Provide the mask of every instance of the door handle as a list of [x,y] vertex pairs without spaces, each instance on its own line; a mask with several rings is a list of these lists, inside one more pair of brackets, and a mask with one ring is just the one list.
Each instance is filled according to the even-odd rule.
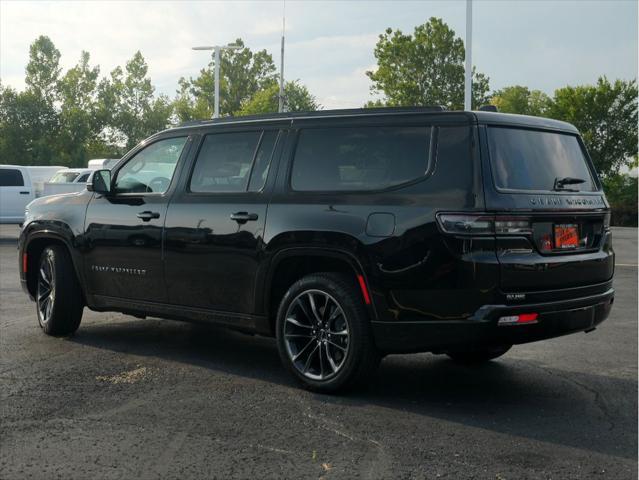
[[256,221],[258,218],[258,214],[254,213],[242,212],[237,212],[230,215],[230,218],[235,221],[241,224],[245,223],[248,221]]
[[157,212],[144,211],[137,214],[137,218],[139,218],[146,222],[152,219],[156,219],[160,217],[160,214]]
[[19,193],[23,195],[27,195],[31,192],[27,191],[20,191]]

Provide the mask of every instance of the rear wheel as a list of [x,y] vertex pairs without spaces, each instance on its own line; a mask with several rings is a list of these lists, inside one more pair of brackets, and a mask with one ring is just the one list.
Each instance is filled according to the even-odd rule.
[[320,273],[306,276],[291,286],[283,298],[278,311],[276,330],[279,353],[283,363],[296,379],[307,388],[315,391],[332,392],[365,383],[372,375],[379,364],[380,357],[375,347],[368,317],[358,290],[348,276],[332,273]]
[[478,364],[486,362],[504,355],[513,345],[499,345],[501,346],[483,347],[464,350],[449,351],[445,353],[454,361],[461,364]]
[[44,249],[40,258],[38,275],[36,301],[38,321],[44,332],[50,335],[67,335],[76,331],[80,324],[84,305],[80,288],[69,254],[65,248],[57,245],[53,245]]

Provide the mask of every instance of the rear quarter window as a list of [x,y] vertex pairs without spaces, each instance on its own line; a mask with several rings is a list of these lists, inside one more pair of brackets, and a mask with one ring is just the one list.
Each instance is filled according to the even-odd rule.
[[431,126],[368,126],[366,127],[350,127],[312,128],[302,129],[299,134],[291,174],[291,188],[296,191],[361,191],[385,189],[421,178],[429,172],[431,161]]

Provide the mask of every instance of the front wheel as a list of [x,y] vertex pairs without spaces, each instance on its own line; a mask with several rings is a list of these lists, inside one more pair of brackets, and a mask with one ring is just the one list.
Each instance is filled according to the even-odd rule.
[[509,351],[512,345],[498,345],[500,346],[481,347],[464,350],[449,351],[445,353],[454,361],[461,364],[478,364],[486,362],[499,357]]
[[81,290],[70,257],[65,247],[54,245],[44,249],[40,258],[38,275],[36,301],[38,321],[44,332],[49,335],[67,335],[76,331],[80,324],[84,305]]
[[358,289],[348,276],[330,273],[319,273],[306,276],[291,286],[283,298],[278,311],[276,330],[278,349],[283,363],[298,381],[312,391],[331,392],[365,383],[375,371],[381,359],[375,347],[369,320]]

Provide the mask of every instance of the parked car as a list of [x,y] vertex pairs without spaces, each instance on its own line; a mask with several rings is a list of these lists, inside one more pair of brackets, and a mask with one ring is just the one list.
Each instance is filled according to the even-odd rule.
[[20,276],[25,291],[36,301],[37,320],[47,335],[67,335],[78,329],[84,308],[213,323],[248,332],[275,336],[283,365],[307,388],[328,392],[367,382],[385,354],[419,352],[446,354],[456,361],[472,364],[500,357],[514,345],[593,329],[608,317],[614,298],[612,280],[614,268],[609,205],[578,131],[570,124],[542,118],[486,112],[451,112],[436,108],[339,110],[223,119],[185,125],[156,134],[128,153],[113,170],[97,170],[86,192],[37,200],[32,204],[19,240]]
[[53,166],[28,166],[0,165],[0,223],[21,223],[24,219],[26,205],[35,198],[42,195],[44,182],[50,178],[54,173],[65,167]]
[[69,168],[58,172],[47,182],[45,182],[43,196],[52,195],[62,193],[68,193],[80,191],[86,188],[86,184],[94,170],[93,169]]
[[88,168],[93,170],[102,169],[109,169],[113,167],[120,159],[92,159],[88,161]]

